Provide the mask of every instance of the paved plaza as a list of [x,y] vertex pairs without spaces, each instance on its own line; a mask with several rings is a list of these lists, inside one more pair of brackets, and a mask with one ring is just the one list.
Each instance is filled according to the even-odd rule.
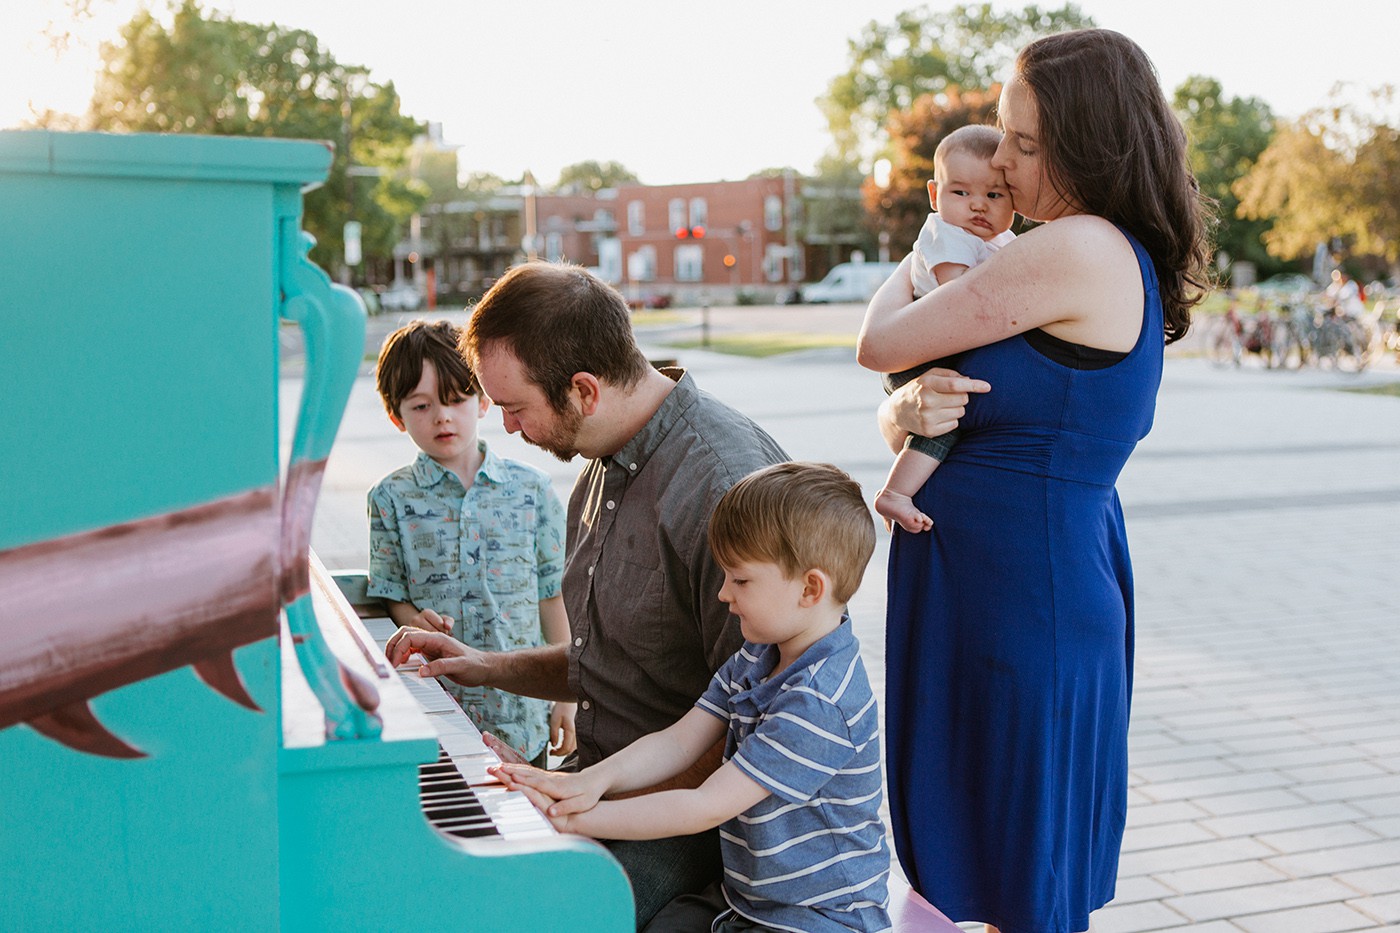
[[[1129,822],[1115,901],[1093,916],[1095,933],[1191,928],[1202,933],[1315,933],[1400,927],[1400,397],[1346,390],[1400,382],[1400,373],[1390,362],[1361,375],[1215,368],[1197,357],[1169,358],[1153,432],[1138,448],[1119,482],[1134,560],[1138,607]],[[653,356],[679,357],[702,387],[756,419],[796,458],[830,461],[851,472],[873,496],[891,461],[874,426],[873,412],[882,397],[877,377],[858,368],[850,350],[818,350],[759,360],[661,346],[669,336],[699,327],[692,311],[667,328],[638,334]],[[329,464],[311,540],[329,568],[364,567],[368,538],[363,496],[373,481],[414,457],[414,447],[386,420],[365,365]],[[877,691],[883,687],[884,578],[889,536],[882,529],[875,559],[851,609]],[[714,328],[753,326],[855,330],[859,309],[715,309]],[[547,469],[564,499],[578,469],[504,434],[498,413],[489,412],[482,432],[498,452]],[[293,358],[282,383],[286,434],[301,384]],[[371,327],[380,334],[393,322],[380,318]]]

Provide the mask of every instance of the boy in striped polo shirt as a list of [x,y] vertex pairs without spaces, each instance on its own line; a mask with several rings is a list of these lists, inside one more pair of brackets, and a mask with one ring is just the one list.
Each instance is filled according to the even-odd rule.
[[[515,764],[492,769],[509,785],[524,790],[560,830],[611,839],[648,839],[695,833],[720,825],[724,866],[723,885],[675,900],[654,917],[646,931],[875,931],[889,929],[887,882],[890,857],[878,811],[882,800],[877,708],[844,606],[858,586],[875,544],[874,524],[856,482],[832,465],[784,462],[758,471],[738,482],[721,498],[710,521],[708,541],[726,575],[719,596],[739,619],[745,645],[721,667],[696,705],[677,723],[576,774],[545,772]],[[666,790],[625,799],[601,799],[658,784],[683,772],[723,737],[726,763],[698,788]]]

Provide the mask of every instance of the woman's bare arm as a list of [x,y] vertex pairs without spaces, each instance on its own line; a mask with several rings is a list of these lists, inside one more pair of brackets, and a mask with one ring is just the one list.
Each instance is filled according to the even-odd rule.
[[893,276],[871,300],[858,343],[858,359],[862,366],[881,372],[893,372],[1040,327],[1061,338],[1107,349],[1130,350],[1141,326],[1141,281],[1132,247],[1117,229],[1101,218],[1077,215],[1052,222],[1015,239],[983,264],[918,299]]

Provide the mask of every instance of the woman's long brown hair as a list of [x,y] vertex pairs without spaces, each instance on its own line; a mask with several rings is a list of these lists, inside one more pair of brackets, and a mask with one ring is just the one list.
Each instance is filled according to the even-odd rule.
[[1112,30],[1085,29],[1048,36],[1028,44],[1018,55],[1015,74],[1032,92],[1039,112],[1039,138],[1052,182],[1060,193],[1087,212],[1117,223],[1139,240],[1152,258],[1158,276],[1168,344],[1187,334],[1191,308],[1202,300],[1210,286],[1207,224],[1211,214],[1188,163],[1184,129],[1165,98],[1153,65],[1136,42]]

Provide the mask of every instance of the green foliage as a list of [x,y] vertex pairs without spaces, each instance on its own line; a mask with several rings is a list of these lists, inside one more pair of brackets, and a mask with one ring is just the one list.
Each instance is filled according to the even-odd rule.
[[636,175],[624,166],[615,161],[599,162],[589,160],[566,166],[562,169],[556,185],[557,189],[570,188],[589,193],[623,184],[639,182]]
[[1285,258],[1310,255],[1318,242],[1341,242],[1355,254],[1377,256],[1392,264],[1400,263],[1400,116],[1392,110],[1393,88],[1386,86],[1372,93],[1371,107],[1339,103],[1312,112],[1279,130],[1249,173],[1234,186],[1243,216],[1275,220],[1263,239],[1271,255]]
[[[400,101],[392,83],[370,83],[365,68],[341,63],[309,32],[241,22],[200,8],[197,0],[182,0],[168,28],[144,8],[122,28],[119,41],[102,46],[103,63],[88,116],[94,129],[124,132],[191,133],[328,140],[338,144],[328,181],[306,197],[304,225],[318,240],[311,259],[333,269],[343,254],[342,228],[348,218],[361,222],[365,257],[390,257],[401,224],[423,201],[423,191],[402,173],[394,173],[421,124],[400,113]],[[348,173],[347,149],[357,172]]]
[[825,95],[818,99],[832,133],[835,153],[846,158],[855,157],[879,136],[890,113],[909,109],[920,96],[942,94],[952,87],[985,89],[1006,73],[1020,47],[1039,36],[1095,24],[1072,3],[1054,10],[1031,4],[1020,10],[997,14],[990,3],[961,4],[949,10],[935,10],[926,6],[899,13],[893,23],[870,22],[857,38],[849,41],[849,68],[832,80]]
[[852,249],[860,249],[873,258],[877,248],[875,230],[862,205],[862,186],[865,182],[865,174],[857,163],[832,156],[819,161],[815,176],[805,180],[802,187],[803,221],[800,236],[810,246],[825,248],[827,254],[823,263],[814,263],[808,274],[819,276],[825,270],[844,260]]
[[888,123],[892,167],[889,185],[882,190],[869,181],[864,188],[866,208],[876,228],[888,234],[892,258],[897,259],[909,252],[931,208],[926,183],[933,178],[935,150],[943,138],[960,127],[971,124],[993,124],[999,89],[988,90],[961,91],[953,87],[943,94],[922,96],[906,111],[892,114]]
[[1283,265],[1264,250],[1263,239],[1272,224],[1269,217],[1246,218],[1240,215],[1239,198],[1234,189],[1235,184],[1251,170],[1274,135],[1274,118],[1268,105],[1256,98],[1225,97],[1219,80],[1201,76],[1190,76],[1175,90],[1173,105],[1187,132],[1191,164],[1204,194],[1217,201],[1219,222],[1215,238],[1217,246],[1236,260],[1246,260],[1257,264],[1262,277],[1281,271]]

